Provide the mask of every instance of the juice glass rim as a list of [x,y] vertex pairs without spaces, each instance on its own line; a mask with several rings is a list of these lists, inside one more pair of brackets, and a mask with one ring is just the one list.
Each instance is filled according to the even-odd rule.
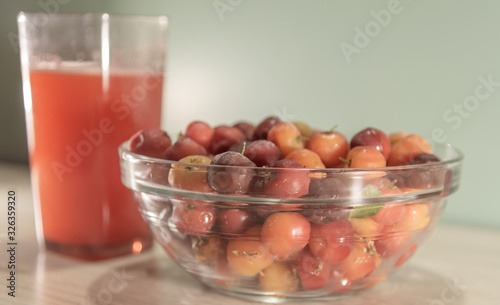
[[34,12],[20,11],[17,16],[17,20],[18,24],[26,21],[26,17],[44,16],[48,18],[66,18],[71,17],[84,18],[88,16],[95,17],[119,19],[129,19],[138,20],[143,19],[146,21],[154,21],[156,20],[161,23],[167,25],[168,23],[168,16],[161,14],[153,14],[149,15],[145,14],[121,14],[101,12],[100,13],[96,12],[81,13],[75,12],[53,13],[38,12]]

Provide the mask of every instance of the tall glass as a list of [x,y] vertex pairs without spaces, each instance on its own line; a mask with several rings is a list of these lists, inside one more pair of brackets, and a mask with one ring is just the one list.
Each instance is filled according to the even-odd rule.
[[132,253],[138,253],[150,247],[152,240],[149,230],[138,212],[132,193],[121,184],[118,152],[118,145],[142,128],[160,128],[163,76],[165,66],[167,19],[163,16],[136,16],[97,14],[62,14],[20,13],[18,19],[24,99],[32,184],[36,214],[37,231],[39,242],[46,249],[85,259],[96,260]]

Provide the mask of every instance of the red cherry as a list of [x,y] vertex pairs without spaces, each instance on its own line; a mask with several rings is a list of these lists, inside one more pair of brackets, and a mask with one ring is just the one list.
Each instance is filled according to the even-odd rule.
[[317,153],[326,167],[331,168],[335,167],[341,163],[341,158],[346,158],[349,149],[349,145],[345,136],[340,133],[336,132],[330,132],[322,133],[318,132],[313,134],[310,138],[307,144],[307,148]]
[[369,146],[373,147],[379,151],[384,157],[387,160],[391,151],[391,142],[389,138],[385,133],[378,129],[369,127],[357,133],[351,140],[350,145],[351,149],[358,146]]

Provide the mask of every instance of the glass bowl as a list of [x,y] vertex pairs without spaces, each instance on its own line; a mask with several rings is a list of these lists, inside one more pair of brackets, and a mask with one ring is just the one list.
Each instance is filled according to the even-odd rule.
[[204,284],[222,293],[248,299],[273,303],[336,299],[366,289],[384,280],[403,265],[429,236],[438,222],[446,205],[448,196],[456,191],[459,185],[463,157],[460,151],[448,144],[433,144],[434,154],[440,158],[440,162],[415,165],[364,169],[339,168],[323,169],[295,169],[224,166],[183,163],[147,157],[129,152],[127,141],[119,149],[123,184],[134,192],[139,209],[157,241],[177,264]]

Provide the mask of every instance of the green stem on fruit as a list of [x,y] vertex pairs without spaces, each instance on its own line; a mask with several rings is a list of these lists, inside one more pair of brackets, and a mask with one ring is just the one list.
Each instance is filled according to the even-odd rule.
[[344,163],[348,165],[349,169],[351,166],[351,161],[346,159],[342,157],[339,157],[339,160]]
[[308,137],[300,136],[296,136],[295,139],[296,142],[299,143],[304,140],[306,140],[306,141],[310,139]]
[[243,142],[243,147],[241,153],[243,156],[246,149],[246,141]]
[[[186,166],[186,171],[190,171],[194,169],[190,166]],[[191,156],[189,159],[189,163],[194,163],[194,160]]]
[[330,129],[325,133],[332,133],[338,126],[338,124],[335,125]]

